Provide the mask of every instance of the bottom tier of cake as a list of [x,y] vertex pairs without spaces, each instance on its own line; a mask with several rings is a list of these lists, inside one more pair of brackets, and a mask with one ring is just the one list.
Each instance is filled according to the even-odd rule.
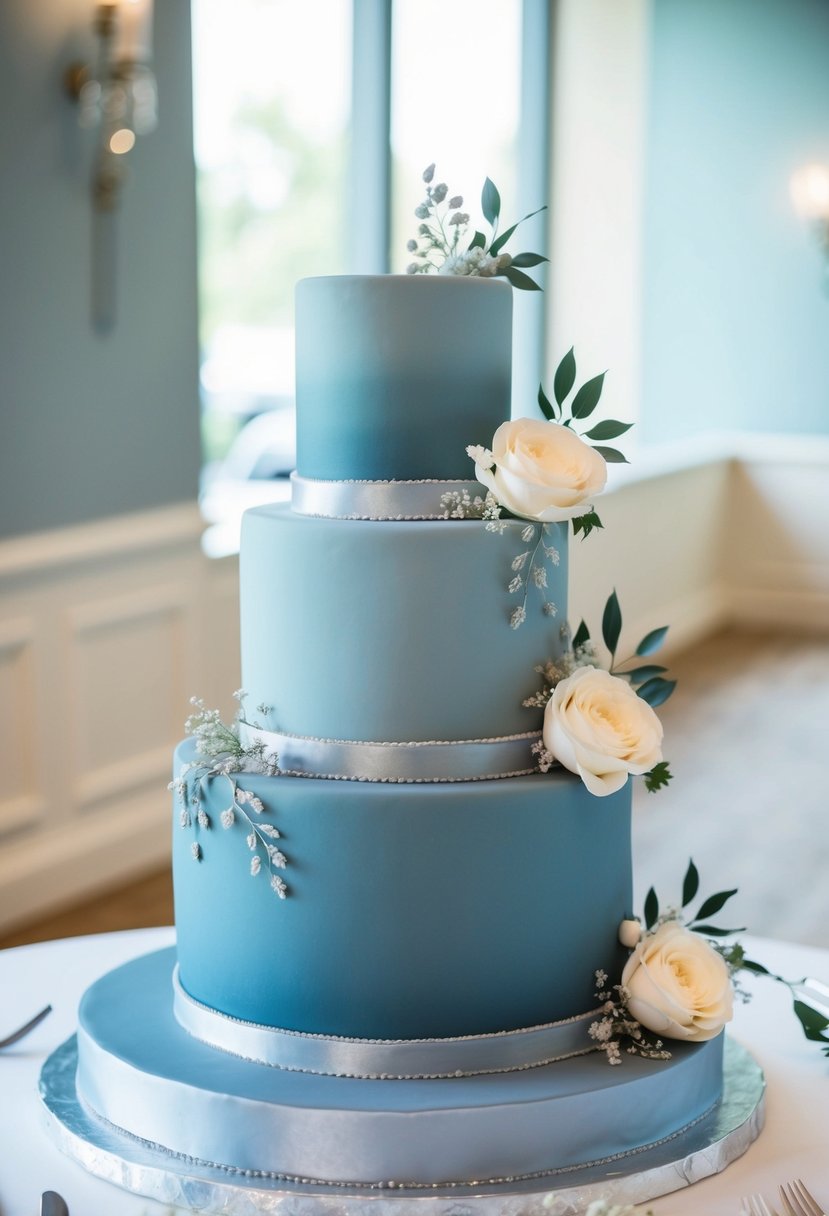
[[722,1090],[722,1036],[703,1044],[674,1044],[668,1062],[627,1056],[614,1068],[599,1051],[513,1072],[428,1080],[367,1080],[282,1070],[212,1048],[184,1031],[173,1014],[174,949],[141,957],[109,973],[89,989],[81,1005],[78,1039],[77,1096],[94,1117],[166,1152],[235,1175],[339,1186],[416,1189],[479,1186],[550,1178],[570,1170],[624,1159],[684,1134],[716,1106]]

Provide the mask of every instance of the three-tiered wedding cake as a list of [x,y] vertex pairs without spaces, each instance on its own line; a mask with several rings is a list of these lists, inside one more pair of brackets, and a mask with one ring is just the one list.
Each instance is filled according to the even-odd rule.
[[107,975],[88,991],[80,1011],[78,1095],[95,1116],[167,1152],[235,1175],[360,1188],[510,1186],[605,1162],[619,1169],[645,1147],[679,1135],[717,1103],[722,1086],[722,1038],[673,1045],[668,1061],[627,1056],[613,1069],[588,1032],[596,1018],[595,971],[619,979],[626,955],[616,935],[631,913],[630,783],[601,798],[559,765],[540,773],[535,751],[543,711],[522,706],[537,687],[536,668],[566,648],[567,523],[548,525],[547,607],[511,630],[508,594],[522,523],[491,529],[480,519],[452,518],[446,504],[477,495],[466,447],[487,444],[509,414],[512,291],[503,280],[433,276],[306,279],[297,292],[298,463],[292,507],[260,507],[245,515],[241,555],[242,675],[246,693],[240,746],[258,771],[198,755],[192,739],[179,747],[173,851],[178,949],[148,956]]

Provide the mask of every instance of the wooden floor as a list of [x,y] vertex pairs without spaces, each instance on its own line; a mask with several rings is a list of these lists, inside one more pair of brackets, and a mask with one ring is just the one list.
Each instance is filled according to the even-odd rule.
[[[655,885],[663,903],[678,901],[687,860],[693,857],[701,873],[703,895],[738,886],[740,891],[717,921],[764,935],[829,946],[829,639],[772,634],[724,633],[685,653],[672,667],[680,682],[674,697],[659,711],[665,726],[665,754],[676,777],[669,787],[651,796],[636,782],[634,825],[634,858],[638,909],[650,884]],[[51,938],[171,923],[173,916],[171,880],[166,869],[102,897],[0,938],[0,948]]]

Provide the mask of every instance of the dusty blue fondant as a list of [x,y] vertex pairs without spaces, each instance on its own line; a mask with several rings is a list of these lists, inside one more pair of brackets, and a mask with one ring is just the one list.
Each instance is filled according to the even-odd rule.
[[[508,594],[512,559],[533,546],[521,540],[521,525],[513,522],[503,534],[488,532],[481,521],[392,522],[327,520],[293,515],[288,507],[277,505],[253,509],[244,516],[240,565],[241,599],[242,682],[250,709],[263,703],[274,708],[270,716],[257,715],[262,726],[297,734],[372,742],[488,738],[538,729],[541,714],[523,708],[522,701],[540,688],[536,665],[561,653],[560,621],[566,606],[566,525],[555,525],[546,541],[561,552],[560,566],[548,570],[549,587],[543,592],[530,587],[526,623],[510,631],[509,616],[522,597]],[[559,619],[542,614],[545,598],[558,605]]]
[[[358,1080],[281,1071],[219,1052],[187,1035],[173,1018],[171,980],[173,949],[141,957],[107,974],[86,992],[79,1013],[77,1091],[87,1108],[125,1131],[177,1153],[240,1170],[266,1171],[296,1177],[356,1183],[427,1184],[517,1177],[620,1156],[673,1134],[709,1110],[721,1094],[722,1036],[703,1044],[673,1044],[671,1061],[652,1061],[627,1056],[614,1068],[598,1052],[522,1072],[446,1080]],[[250,920],[247,936],[257,935]]]
[[[368,1038],[438,1037],[518,1029],[581,1014],[594,1007],[594,969],[619,975],[624,955],[615,938],[620,920],[631,913],[630,785],[615,795],[596,799],[576,777],[560,771],[507,780],[435,785],[395,785],[285,777],[242,776],[238,784],[257,793],[265,805],[264,820],[277,826],[289,867],[281,873],[290,891],[283,901],[271,891],[265,870],[251,878],[245,826],[239,816],[231,829],[222,829],[219,817],[229,801],[227,779],[204,781],[201,800],[213,826],[172,829],[175,905],[181,984],[194,999],[234,1017],[287,1029]],[[190,741],[177,750],[176,769],[195,756]],[[190,855],[194,838],[202,848],[199,862]]]
[[368,479],[467,478],[474,467],[465,452],[468,444],[490,445],[495,430],[510,414],[512,288],[503,280],[405,276],[348,276],[304,279],[296,289],[297,465],[302,476],[331,479]]

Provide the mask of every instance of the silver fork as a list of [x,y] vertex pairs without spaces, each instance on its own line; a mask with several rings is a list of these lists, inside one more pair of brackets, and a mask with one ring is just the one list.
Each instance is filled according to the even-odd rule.
[[4,1038],[0,1039],[0,1049],[6,1048],[19,1041],[31,1032],[52,1010],[52,1006],[48,1005],[26,1023],[14,1032]]
[[788,1184],[784,1184],[779,1187],[781,1197],[784,1207],[785,1216],[826,1216],[822,1208],[818,1205],[801,1180],[796,1180]]
[[766,1202],[762,1195],[758,1194],[757,1195],[747,1196],[742,1199],[741,1204],[744,1216],[778,1216],[777,1212]]

